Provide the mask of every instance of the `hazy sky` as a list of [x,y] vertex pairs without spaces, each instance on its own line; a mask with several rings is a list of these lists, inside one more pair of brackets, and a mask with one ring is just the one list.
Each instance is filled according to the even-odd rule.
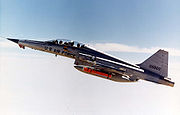
[[[55,0],[0,0],[0,90],[0,114],[5,115],[47,115],[51,114],[55,115],[64,114],[72,115],[81,114],[93,115],[98,114],[106,115],[113,114],[143,114],[155,115],[160,114],[167,115],[171,114],[176,115],[180,113],[180,34],[180,0],[153,0],[149,1],[141,0]],[[90,44],[98,49],[102,50],[128,61],[136,63],[140,63],[153,53],[160,48],[166,49],[170,52],[169,65],[169,75],[175,83],[175,87],[169,87],[140,80],[138,83],[118,83],[79,72],[73,66],[74,60],[65,58],[60,56],[56,57],[54,55],[26,48],[25,50],[19,49],[17,45],[6,40],[4,37],[8,37],[25,39],[46,40],[64,38],[70,39]]]

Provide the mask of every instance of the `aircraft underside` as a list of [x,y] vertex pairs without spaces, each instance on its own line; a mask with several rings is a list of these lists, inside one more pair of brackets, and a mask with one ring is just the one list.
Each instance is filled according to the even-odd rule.
[[8,40],[12,41],[18,44],[20,48],[26,49],[25,48],[25,47],[29,47],[30,48],[55,54],[56,56],[59,55],[64,56],[75,59],[74,66],[76,69],[82,72],[93,75],[110,80],[120,82],[135,82],[139,80],[140,79],[150,81],[156,83],[174,87],[174,82],[170,81],[167,77],[168,65],[168,54],[165,50],[160,50],[153,55],[142,63],[137,65],[126,62],[119,59],[111,56],[102,52],[96,50],[89,47],[84,44],[72,41],[59,40],[45,41],[26,40],[12,39],[8,38]]

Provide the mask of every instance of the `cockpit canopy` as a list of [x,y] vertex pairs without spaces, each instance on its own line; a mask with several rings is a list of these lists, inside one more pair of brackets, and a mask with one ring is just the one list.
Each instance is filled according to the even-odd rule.
[[57,39],[55,40],[46,41],[46,42],[59,45],[63,45],[77,47],[83,47],[86,45],[75,41],[64,39]]

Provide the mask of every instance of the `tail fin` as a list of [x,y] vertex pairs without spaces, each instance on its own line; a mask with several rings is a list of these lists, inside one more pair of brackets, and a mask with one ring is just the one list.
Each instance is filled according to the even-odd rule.
[[164,77],[167,77],[168,75],[168,52],[160,49],[159,51],[158,51],[142,63],[138,65],[140,66],[140,67],[144,69],[152,72]]

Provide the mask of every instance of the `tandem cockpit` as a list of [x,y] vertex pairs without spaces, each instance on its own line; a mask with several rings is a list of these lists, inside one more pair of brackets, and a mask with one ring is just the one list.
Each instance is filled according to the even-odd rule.
[[74,41],[65,39],[58,39],[54,40],[50,40],[45,42],[51,44],[63,45],[68,46],[81,48],[85,47],[85,44]]

